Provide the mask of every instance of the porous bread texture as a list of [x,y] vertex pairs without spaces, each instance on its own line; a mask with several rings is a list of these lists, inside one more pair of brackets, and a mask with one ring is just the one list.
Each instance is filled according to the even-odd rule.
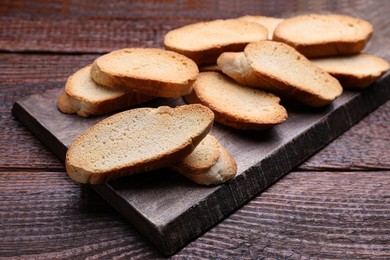
[[332,75],[339,80],[339,81],[344,88],[356,88],[361,89],[366,88],[388,71],[390,67],[389,63],[385,60],[379,57],[369,54],[362,53],[348,56],[339,56],[319,58],[311,60],[312,62]]
[[346,15],[326,14],[309,14],[293,17],[285,20],[278,25],[274,31],[273,40],[283,42],[292,46],[305,56],[312,58],[317,57],[350,54],[357,53],[364,49],[365,45],[371,37],[373,30],[373,26],[368,22],[364,20]]
[[71,114],[75,113],[79,116],[83,117],[87,117],[91,115],[100,115],[109,113],[143,103],[153,99],[154,97],[133,92],[126,92],[119,90],[106,88],[93,81],[90,75],[91,66],[89,65],[80,69],[70,76],[67,81],[63,92],[58,96],[57,105],[60,111],[64,113]]
[[197,65],[190,59],[178,53],[166,50],[151,48],[128,48],[114,51],[99,57],[94,61],[91,72],[92,78],[98,83],[111,88],[127,91],[133,91],[148,95],[159,97],[175,98],[189,93],[192,89],[192,84],[198,76],[199,71]]
[[220,156],[220,145],[218,141],[215,137],[210,134],[208,134],[200,143],[191,154],[171,167],[170,168],[180,173],[185,173],[187,172],[193,174],[199,174],[212,167],[217,161]]
[[273,33],[275,29],[284,19],[282,18],[271,17],[258,15],[246,15],[236,18],[237,19],[242,20],[244,21],[256,23],[262,25],[267,29],[268,33],[268,39],[271,40],[273,36]]
[[233,157],[227,149],[221,145],[219,147],[220,155],[218,159],[214,165],[200,173],[193,173],[189,171],[184,171],[178,172],[190,180],[196,183],[203,185],[216,185],[224,183],[230,180],[236,175],[237,171],[237,166],[236,162]]
[[185,100],[190,103],[200,103],[210,108],[215,114],[215,121],[222,124],[230,126],[237,129],[252,130],[262,130],[270,128],[285,121],[288,118],[286,109],[280,105],[280,98],[272,94],[259,89],[256,89],[241,85],[223,74],[216,72],[202,72],[194,83],[193,92],[189,95],[185,96]]
[[303,103],[313,107],[321,107],[329,104],[336,98],[342,94],[343,89],[339,82],[325,71],[312,63],[308,59],[293,48],[283,43],[270,41],[259,42],[248,44],[244,51],[244,55],[240,54],[235,56],[230,54],[226,55],[222,54],[219,58],[217,62],[222,71],[239,82],[253,87],[263,89]]
[[268,33],[265,27],[261,25],[236,19],[230,19],[226,20],[215,20],[206,22],[202,22],[188,25],[169,31],[164,38],[164,42],[165,48],[182,54],[194,60],[198,65],[211,64],[215,64],[216,60],[221,53],[228,51],[242,51],[248,43],[267,39]]
[[208,133],[212,127],[214,116],[213,112],[205,106],[198,105],[185,105],[174,108],[164,106],[157,108],[138,108],[115,114],[101,121],[83,133],[74,140],[67,151],[65,164],[68,175],[73,180],[80,183],[98,184],[124,176],[142,172],[149,171],[168,166],[188,156]]

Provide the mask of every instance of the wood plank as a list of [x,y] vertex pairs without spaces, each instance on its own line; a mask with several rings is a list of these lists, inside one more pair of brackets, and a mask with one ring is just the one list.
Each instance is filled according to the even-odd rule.
[[33,259],[37,258],[52,259],[58,258],[79,259],[94,255],[102,257],[119,256],[125,249],[143,259],[155,258],[159,256],[158,251],[151,245],[122,217],[89,186],[70,182],[65,171],[56,172],[38,171],[33,172],[20,170],[21,171],[0,171],[0,217],[1,221],[0,228],[0,258],[12,257]]
[[[172,20],[183,19],[186,17],[196,19],[204,19],[211,16],[224,15],[231,15],[240,12],[253,13],[260,9],[264,13],[269,13],[277,11],[284,12],[294,10],[298,7],[300,2],[304,4],[304,1],[289,1],[285,0],[273,1],[256,1],[249,4],[243,4],[238,1],[231,0],[195,1],[169,1],[165,0],[143,1],[132,1],[120,0],[113,2],[109,0],[104,0],[97,2],[93,0],[75,1],[49,0],[32,1],[24,0],[15,0],[7,2],[7,5],[0,5],[0,16],[11,16],[28,18],[35,17],[56,17],[62,19],[69,17],[74,17],[80,19],[103,19],[112,20],[116,19],[120,20],[127,19],[135,20],[146,19],[167,19]],[[325,0],[320,0],[315,3],[307,7],[308,9],[321,8],[327,5]],[[358,0],[356,6],[362,1]]]
[[[324,0],[308,3],[304,0],[292,1],[288,0],[270,1],[253,1],[248,4],[243,4],[238,1],[230,0],[210,1],[182,1],[177,3],[169,1],[136,2],[121,1],[114,4],[110,2],[83,1],[79,3],[74,1],[32,1],[12,1],[7,5],[0,5],[0,50],[9,51],[53,52],[74,53],[101,53],[127,47],[162,47],[163,37],[169,30],[183,25],[200,21],[221,18],[232,18],[249,14],[288,17],[302,13],[336,12],[363,18],[373,23],[375,30],[372,40],[377,47],[375,51],[367,47],[369,52],[382,56],[386,53],[377,53],[379,50],[378,46],[387,46],[389,42],[390,29],[388,25],[387,17],[388,3],[379,0],[357,0],[352,4],[348,1],[328,1]],[[382,51],[388,53],[387,48],[382,48]]]
[[[390,96],[389,84],[390,76],[386,75],[365,91],[347,91],[331,105],[322,109],[315,110],[296,105],[288,106],[289,120],[269,131],[261,132],[248,132],[235,130],[216,124],[212,132],[230,151],[237,161],[239,174],[235,179],[225,185],[204,188],[193,184],[167,170],[163,170],[141,175],[132,176],[105,184],[91,186],[132,222],[134,226],[165,254],[171,254],[219,221],[280,178],[290,170],[343,132],[371,111],[388,100]],[[67,148],[77,135],[98,121],[100,118],[85,119],[62,114],[56,109],[56,96],[60,90],[54,89],[39,95],[33,95],[14,104],[13,113],[45,144],[63,160]],[[161,99],[150,106],[167,105],[178,105],[184,102],[180,99]]]

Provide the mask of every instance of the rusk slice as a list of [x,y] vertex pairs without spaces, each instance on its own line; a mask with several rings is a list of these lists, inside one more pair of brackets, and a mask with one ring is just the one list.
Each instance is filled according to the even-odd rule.
[[342,54],[352,54],[357,53],[363,50],[373,31],[373,26],[368,22],[361,19],[343,15],[328,14],[328,15],[313,14],[303,15],[287,19],[279,24],[274,31],[273,40],[283,42],[292,46],[305,56],[311,58],[316,57],[337,55]]
[[268,39],[271,40],[273,36],[273,33],[275,29],[284,19],[280,18],[271,17],[256,15],[248,15],[244,16],[236,18],[237,19],[250,22],[256,23],[262,25],[267,29],[268,33]]
[[98,83],[111,88],[127,91],[133,91],[148,95],[159,97],[178,97],[190,93],[192,89],[192,84],[198,76],[199,71],[197,65],[190,59],[180,54],[170,51],[152,48],[129,48],[127,49],[120,49],[99,57],[94,61],[91,72],[92,78]]
[[188,57],[195,61],[198,65],[209,64],[215,64],[217,58],[222,52],[231,51],[242,51],[248,43],[267,39],[268,33],[264,26],[257,24],[236,19],[230,19],[228,20],[215,20],[187,25],[169,32],[165,35],[164,44],[166,49],[175,51]]
[[260,41],[262,42],[252,43],[245,48],[244,53],[221,55],[218,60],[218,65],[222,70],[226,74],[233,78],[240,83],[270,91],[301,102],[310,106],[319,107],[329,104],[336,98],[342,94],[342,87],[338,81],[324,70],[316,66],[305,57],[290,46],[283,43],[269,41]]
[[170,168],[180,173],[186,173],[186,172],[194,174],[199,174],[211,168],[217,161],[220,156],[220,145],[217,139],[213,135],[208,134],[200,143],[191,154],[171,167]]
[[68,79],[65,86],[64,92],[59,95],[57,102],[58,107],[61,112],[69,114],[76,114],[83,117],[87,117],[90,115],[100,115],[110,113],[114,111],[123,109],[146,102],[154,98],[151,96],[133,92],[127,92],[106,88],[93,81],[90,75],[91,66],[89,65],[77,71],[72,75]]
[[362,89],[367,87],[382,76],[390,68],[389,63],[385,60],[379,57],[373,55],[361,53],[361,54],[352,55],[348,56],[339,56],[320,58],[310,60],[315,64],[323,69],[338,79],[342,86],[346,88],[358,88]]
[[70,178],[77,182],[84,183],[97,184],[123,176],[153,170],[171,165],[189,155],[207,134],[212,127],[214,116],[213,112],[205,106],[198,105],[186,105],[173,108],[164,106],[157,108],[138,108],[115,114],[103,120],[76,138],[67,151],[65,164],[67,172]]
[[262,130],[270,128],[287,120],[287,113],[285,108],[279,104],[280,98],[271,93],[241,85],[234,81],[228,77],[217,72],[202,72],[194,84],[194,91],[189,95],[185,96],[186,101],[190,103],[200,103],[210,108],[215,114],[215,121],[238,129],[251,130]]
[[[176,165],[170,168],[194,182],[203,185],[216,185],[221,184],[233,178],[237,172],[237,165],[234,159],[227,149],[217,142],[206,142],[197,146],[193,152],[189,156],[185,158],[185,164]],[[216,160],[204,160],[205,154],[210,154],[213,158],[218,154]],[[199,169],[203,166],[201,172],[193,169]],[[210,166],[210,162],[214,163]],[[209,136],[209,134],[205,139]]]

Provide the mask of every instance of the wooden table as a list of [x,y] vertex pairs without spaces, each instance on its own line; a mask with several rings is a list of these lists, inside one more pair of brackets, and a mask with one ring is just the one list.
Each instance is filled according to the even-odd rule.
[[[67,178],[62,162],[34,137],[11,113],[13,102],[32,94],[63,86],[68,76],[103,53],[123,47],[161,47],[163,35],[174,27],[207,19],[236,17],[246,14],[259,14],[286,17],[305,12],[335,12],[357,16],[372,22],[376,31],[366,50],[390,60],[390,29],[389,24],[390,2],[386,1],[268,1],[185,1],[111,1],[1,1],[0,6],[0,227],[0,257],[52,258],[160,258],[164,257],[137,230],[88,186],[78,185]],[[178,252],[171,258],[227,258],[231,259],[276,258],[390,258],[390,100],[261,194]]]

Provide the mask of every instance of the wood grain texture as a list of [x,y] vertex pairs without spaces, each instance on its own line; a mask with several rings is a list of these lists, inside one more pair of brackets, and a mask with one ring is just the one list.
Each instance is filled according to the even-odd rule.
[[[132,227],[89,187],[70,182],[65,172],[23,171],[1,171],[0,176],[0,217],[1,221],[0,236],[0,257],[13,256],[24,256],[29,258],[42,257],[47,259],[60,258],[81,258],[97,255],[101,257],[119,256],[123,253],[128,252],[141,257],[151,255],[155,251]],[[139,251],[140,247],[145,252]]]
[[390,170],[390,156],[388,150],[390,146],[390,100],[388,102],[369,115],[363,120],[354,126],[351,130],[344,133],[339,137],[298,167],[298,170]]
[[[390,247],[388,243],[390,238],[389,201],[390,183],[389,172],[377,172],[373,173],[361,172],[292,172],[259,196],[254,199],[231,216],[177,254],[177,256],[215,258],[230,258],[251,259],[259,257],[303,259],[310,258],[350,259],[365,258],[387,259],[390,254]],[[375,178],[376,182],[367,183],[367,179]]]
[[[250,259],[267,257],[278,258],[331,258],[335,259],[356,258],[387,259],[390,254],[389,238],[390,228],[390,175],[390,171],[366,172],[308,172],[291,172],[291,173],[202,236],[177,253],[172,259],[196,258],[209,259]],[[126,221],[95,193],[88,186],[80,186],[68,181],[65,172],[2,172],[0,174],[0,219],[0,257],[18,256],[31,258],[38,257],[45,259],[62,258],[117,258],[128,259],[132,257],[158,259],[162,256]]]
[[0,129],[0,144],[2,148],[0,151],[0,168],[21,168],[26,169],[30,168],[41,169],[63,169],[63,163],[59,161],[56,157],[33,136],[29,130],[22,126],[20,122],[16,120],[11,113],[11,109],[14,102],[19,99],[30,95],[34,93],[42,93],[48,89],[53,88],[59,88],[63,86],[69,76],[79,68],[91,63],[96,57],[96,55],[60,55],[8,54],[0,54],[0,116],[1,120]]
[[25,1],[18,0],[0,4],[0,50],[17,52],[26,51],[76,53],[101,53],[124,47],[162,47],[163,37],[167,31],[179,26],[204,20],[236,17],[248,14],[259,14],[273,16],[288,17],[302,13],[315,12],[335,12],[362,17],[375,24],[375,29],[383,33],[373,35],[379,40],[389,42],[388,38],[384,37],[390,30],[380,14],[386,11],[382,1],[375,0],[367,1],[363,0],[347,1],[291,1],[281,0],[251,1],[244,4],[239,1],[225,0],[203,1],[146,1],[119,1],[114,3],[109,1],[52,1],[48,0],[40,1]]
[[[111,1],[41,0],[37,1],[17,0],[0,0],[0,220],[0,257],[53,259],[57,258],[82,259],[158,259],[163,257],[134,228],[88,187],[81,187],[70,182],[62,169],[62,163],[9,113],[14,101],[31,94],[40,93],[63,84],[71,72],[93,59],[92,53],[100,53],[130,45],[161,46],[161,39],[157,36],[170,28],[195,21],[252,14],[260,14],[286,17],[303,12],[334,12],[359,16],[373,22],[375,32],[365,51],[390,59],[389,53],[390,39],[390,28],[388,24],[389,2],[380,0],[347,0],[291,1],[285,0],[241,1],[192,1],[188,0],[170,1]],[[292,172],[239,210],[178,252],[172,259],[260,259],[264,258],[289,259],[316,259],[320,258],[343,259],[390,259],[389,232],[389,180],[388,161],[390,106],[387,102],[307,161]]]

